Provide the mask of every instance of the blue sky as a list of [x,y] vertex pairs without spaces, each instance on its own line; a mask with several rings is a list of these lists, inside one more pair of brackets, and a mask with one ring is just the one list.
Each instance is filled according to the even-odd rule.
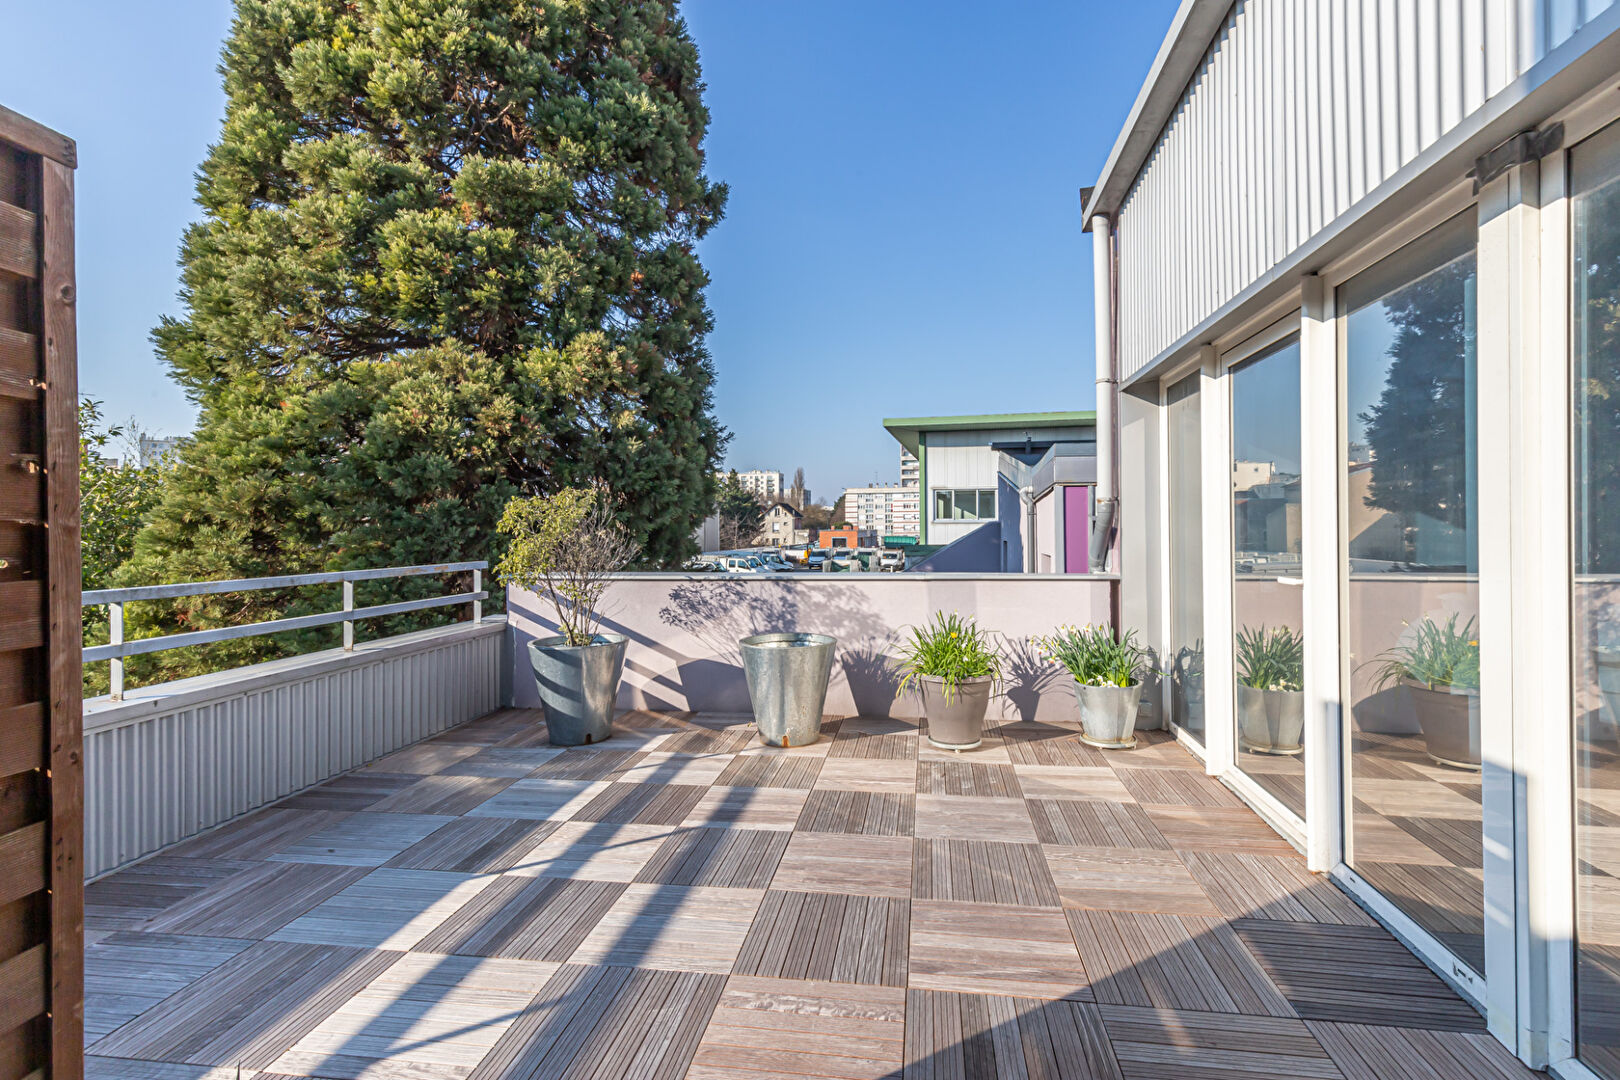
[[[718,418],[734,433],[727,465],[805,470],[811,490],[831,498],[847,485],[897,480],[897,445],[880,427],[883,416],[1089,408],[1093,404],[1089,238],[1079,232],[1077,188],[1094,181],[1174,12],[1177,0],[1138,0],[1130,5],[1032,0],[1002,6],[956,0],[828,0],[812,5],[760,0],[688,0],[684,10],[701,51],[711,113],[710,173],[731,185],[730,211],[703,248],[717,326],[709,344],[719,369]],[[154,357],[147,335],[162,313],[178,314],[176,256],[181,231],[195,215],[191,179],[224,109],[215,66],[231,12],[225,0],[167,0],[160,5],[91,0],[16,5],[7,15],[9,40],[29,43],[0,66],[0,102],[73,136],[80,145],[78,243],[81,388],[117,420],[131,418],[158,434],[188,430],[194,411]],[[1106,27],[1106,48],[1088,48],[1094,27]]]

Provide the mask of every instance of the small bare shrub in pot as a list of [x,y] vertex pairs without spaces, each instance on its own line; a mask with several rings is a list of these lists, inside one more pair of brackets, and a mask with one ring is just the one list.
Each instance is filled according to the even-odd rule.
[[1302,752],[1303,717],[1303,635],[1287,626],[1270,627],[1262,626],[1240,630],[1236,638],[1237,685],[1236,708],[1241,745],[1250,752],[1279,755],[1296,755]]
[[569,746],[594,743],[608,738],[627,645],[624,635],[600,632],[598,606],[614,575],[637,557],[637,544],[613,515],[609,494],[603,487],[566,488],[551,496],[514,498],[507,504],[497,528],[509,541],[508,550],[497,566],[497,576],[504,585],[521,587],[551,601],[561,634],[531,641],[528,649],[552,745]]
[[903,677],[896,694],[915,684],[921,694],[930,743],[940,748],[958,751],[976,748],[982,742],[982,724],[995,683],[1001,678],[1000,657],[989,632],[978,627],[974,619],[937,611],[929,625],[911,628],[911,636],[902,647],[899,664]]
[[1042,653],[1067,669],[1073,679],[1081,720],[1081,738],[1091,745],[1113,749],[1128,749],[1135,746],[1134,726],[1137,718],[1142,684],[1147,668],[1148,652],[1138,644],[1133,630],[1118,636],[1109,626],[1064,627],[1039,641]]

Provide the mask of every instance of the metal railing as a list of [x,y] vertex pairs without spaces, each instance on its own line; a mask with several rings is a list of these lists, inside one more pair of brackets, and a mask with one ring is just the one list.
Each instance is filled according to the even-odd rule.
[[[482,622],[482,603],[489,595],[482,587],[482,572],[489,567],[486,560],[307,574],[85,591],[82,596],[82,607],[108,605],[110,629],[109,644],[83,648],[84,663],[111,660],[110,698],[122,701],[124,693],[124,658],[173,649],[342,623],[344,651],[353,651],[355,621],[465,603],[471,605],[472,622]],[[343,606],[341,610],[227,627],[158,636],[130,641],[124,640],[124,605],[131,602],[339,583],[343,584]],[[451,573],[472,572],[472,588],[469,592],[354,608],[354,582]]]

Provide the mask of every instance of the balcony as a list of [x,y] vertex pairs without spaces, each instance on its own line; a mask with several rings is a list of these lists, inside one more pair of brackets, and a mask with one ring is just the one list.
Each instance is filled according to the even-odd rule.
[[[508,1078],[1155,1077],[1529,1077],[1474,1011],[1163,732],[1145,731],[1138,750],[1103,753],[1079,741],[1065,690],[1050,681],[1010,691],[983,749],[963,756],[932,750],[893,693],[875,710],[874,656],[888,628],[931,605],[976,602],[1007,631],[1106,601],[1107,581],[888,576],[747,581],[651,574],[619,588],[609,622],[633,639],[615,738],[592,747],[553,749],[536,710],[486,706],[527,679],[510,661],[541,615],[517,595],[510,615],[223,675],[208,686],[152,688],[90,705],[87,768],[119,785],[90,816],[90,851],[113,868],[87,887],[87,1070],[95,1080],[223,1080],[240,1076],[436,1080]],[[727,710],[741,683],[726,656],[730,634],[784,618],[834,630],[847,645],[819,743],[786,751],[759,746],[746,716]],[[302,782],[342,759],[344,745],[361,767]]]

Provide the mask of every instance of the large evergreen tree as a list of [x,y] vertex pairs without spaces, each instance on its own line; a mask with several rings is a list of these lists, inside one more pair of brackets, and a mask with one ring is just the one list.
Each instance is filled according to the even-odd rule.
[[[199,427],[124,578],[146,583],[495,557],[495,523],[507,498],[600,480],[615,493],[623,519],[653,563],[677,562],[714,494],[712,476],[724,436],[712,416],[705,275],[693,247],[722,215],[726,190],[704,176],[705,109],[696,49],[671,0],[240,0],[223,58],[227,117],[197,179],[203,216],[182,241],[184,316],[155,330],[157,349],[200,409]],[[236,596],[228,612],[208,599],[164,616],[191,625],[266,616]],[[298,605],[284,596],[268,602],[279,612]]]

